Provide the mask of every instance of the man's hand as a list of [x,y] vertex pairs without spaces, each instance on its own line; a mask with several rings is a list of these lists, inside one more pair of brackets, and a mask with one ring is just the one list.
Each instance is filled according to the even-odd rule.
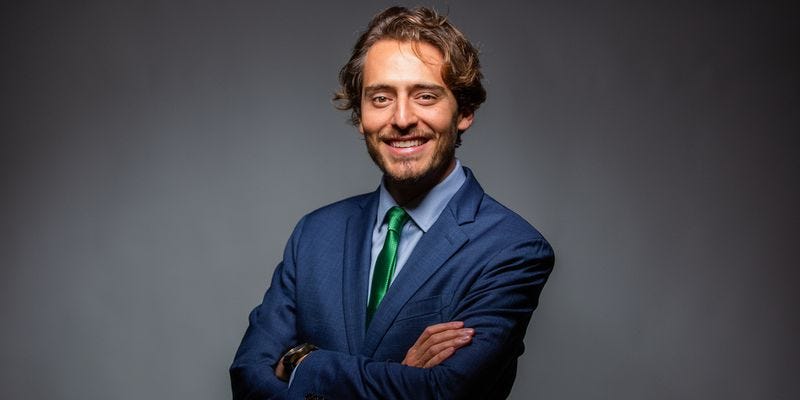
[[439,364],[454,354],[456,350],[470,343],[474,334],[474,329],[470,328],[463,328],[463,321],[453,321],[429,326],[422,333],[416,342],[408,351],[401,365],[412,366],[422,368],[430,368]]
[[[275,375],[280,379],[284,381],[288,382],[291,376],[286,370],[283,365],[285,356],[283,356],[279,361],[276,366],[275,371]],[[309,354],[305,354],[298,360],[297,365],[299,365]]]
[[290,377],[290,375],[286,373],[286,371],[283,365],[284,357],[281,357],[281,358],[278,362],[275,368],[275,374],[278,378],[279,379],[283,381],[288,381]]

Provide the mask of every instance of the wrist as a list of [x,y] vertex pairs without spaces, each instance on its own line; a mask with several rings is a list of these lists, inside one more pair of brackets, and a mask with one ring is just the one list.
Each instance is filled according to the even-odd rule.
[[292,374],[292,373],[303,360],[312,352],[318,349],[317,347],[312,344],[307,343],[303,343],[288,350],[282,357],[280,362],[283,367],[283,372],[279,378],[287,382]]

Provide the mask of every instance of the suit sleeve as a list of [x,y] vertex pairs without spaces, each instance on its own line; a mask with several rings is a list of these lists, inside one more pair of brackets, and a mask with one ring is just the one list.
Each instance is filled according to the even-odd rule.
[[296,372],[293,382],[287,393],[289,398],[302,398],[311,393],[330,399],[450,399],[481,398],[501,379],[509,376],[507,369],[515,367],[516,360],[523,350],[523,338],[532,313],[538,303],[539,294],[552,269],[554,258],[552,249],[544,239],[538,238],[510,245],[496,254],[483,269],[481,275],[472,285],[467,295],[457,304],[453,320],[463,320],[466,326],[476,329],[471,345],[460,349],[440,365],[427,369],[403,366],[396,362],[380,361],[323,349],[311,353]]
[[276,268],[269,288],[264,295],[263,302],[249,314],[249,324],[229,371],[234,400],[277,399],[284,399],[288,385],[275,376],[274,369],[281,356],[289,347],[297,344],[295,317],[295,274],[294,263],[297,245],[300,239],[304,220],[300,220],[285,248],[283,261]]

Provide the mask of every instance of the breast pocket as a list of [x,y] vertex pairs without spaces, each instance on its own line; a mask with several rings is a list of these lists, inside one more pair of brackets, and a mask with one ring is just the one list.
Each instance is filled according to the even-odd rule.
[[453,295],[437,295],[416,300],[412,300],[403,307],[395,320],[395,324],[412,319],[418,319],[437,316],[441,320],[441,311],[450,304]]

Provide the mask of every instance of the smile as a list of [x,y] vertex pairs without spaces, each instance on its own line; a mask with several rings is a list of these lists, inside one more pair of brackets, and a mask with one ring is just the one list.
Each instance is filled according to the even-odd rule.
[[395,148],[407,148],[419,146],[425,143],[426,141],[422,139],[415,139],[411,140],[401,140],[387,141],[388,145]]

